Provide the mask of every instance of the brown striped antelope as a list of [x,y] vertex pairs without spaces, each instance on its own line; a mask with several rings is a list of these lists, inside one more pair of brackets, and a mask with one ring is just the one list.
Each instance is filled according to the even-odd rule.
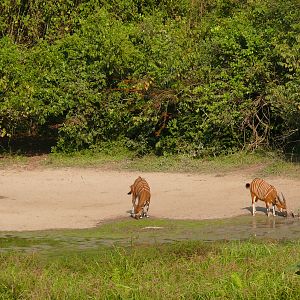
[[149,217],[148,213],[150,202],[151,195],[149,186],[145,179],[139,176],[135,181],[133,185],[130,186],[130,192],[128,192],[128,194],[132,194],[132,205],[131,216],[136,218],[136,219],[145,217]]
[[281,192],[281,196],[279,195],[274,186],[271,185],[264,180],[259,178],[255,178],[251,183],[246,183],[246,188],[251,190],[250,191],[250,192],[252,200],[252,215],[254,216],[256,212],[255,203],[259,200],[264,201],[266,206],[266,213],[268,217],[269,215],[270,209],[270,205],[272,205],[272,209],[273,215],[274,217],[276,215],[275,210],[275,206],[282,212],[284,209],[287,217],[287,209],[286,202],[285,198]]

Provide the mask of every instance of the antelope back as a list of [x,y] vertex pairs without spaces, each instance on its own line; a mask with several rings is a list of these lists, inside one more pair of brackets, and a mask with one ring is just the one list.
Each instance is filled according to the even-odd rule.
[[127,194],[133,194],[135,197],[137,194],[138,187],[140,182],[144,180],[144,179],[139,176],[134,182],[133,185],[130,186],[130,192]]
[[143,194],[148,195],[150,195],[150,189],[149,185],[145,179],[140,177],[139,177],[135,184],[135,188],[134,188],[137,195],[140,196]]
[[150,194],[150,189],[149,185],[145,179],[139,176],[135,181],[133,185],[131,185],[131,193],[135,195],[135,196],[139,196],[143,193],[151,195]]
[[250,187],[250,192],[256,196],[259,199],[263,201],[271,203],[271,202],[275,204],[278,195],[276,190],[274,186],[271,185],[264,180],[260,178],[256,178],[251,182]]

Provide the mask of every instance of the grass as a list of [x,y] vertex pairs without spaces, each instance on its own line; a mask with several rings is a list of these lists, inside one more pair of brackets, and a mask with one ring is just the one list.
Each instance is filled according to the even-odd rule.
[[[142,233],[145,225],[164,226],[163,232],[159,231],[156,236],[173,234],[174,240],[184,234],[189,237],[206,227],[225,226],[231,220],[196,221],[147,220],[141,222],[129,219],[105,224],[98,228],[86,230],[74,230],[16,233],[6,234],[4,246],[14,246],[15,250],[7,249],[0,254],[0,299],[296,299],[300,297],[300,283],[298,273],[300,269],[300,241],[259,240],[255,239],[240,241],[223,241],[207,242],[200,240],[175,241],[166,243],[154,237],[152,232]],[[94,239],[110,239],[116,241],[112,244],[96,244],[92,247],[82,247],[82,241]],[[142,239],[132,241],[133,234],[144,234]],[[36,246],[41,244],[46,245],[51,244],[51,248]],[[239,225],[242,220],[236,219],[232,222]],[[128,243],[119,243],[124,238]],[[149,242],[152,238],[156,242]],[[3,242],[0,247],[3,251]]]
[[273,152],[262,152],[248,153],[243,151],[228,155],[207,158],[197,159],[182,155],[162,156],[147,155],[142,157],[137,157],[131,152],[117,148],[112,150],[99,152],[95,151],[83,151],[70,154],[54,153],[46,155],[30,157],[20,156],[11,156],[13,155],[3,156],[0,160],[0,167],[51,167],[55,168],[60,167],[85,167],[89,168],[93,167],[110,170],[123,170],[147,172],[177,172],[200,173],[218,173],[223,174],[237,171],[250,173],[254,176],[279,176],[296,178],[300,178],[300,163],[287,160]]

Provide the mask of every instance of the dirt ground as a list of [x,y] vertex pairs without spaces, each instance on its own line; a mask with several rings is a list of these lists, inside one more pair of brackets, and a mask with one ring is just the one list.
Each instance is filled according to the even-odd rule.
[[[0,231],[9,231],[38,230],[65,228],[86,228],[95,226],[100,222],[109,219],[123,217],[129,217],[129,211],[131,207],[131,196],[127,195],[129,188],[137,176],[141,175],[149,182],[152,193],[151,203],[149,211],[150,216],[157,218],[192,219],[200,219],[223,218],[245,214],[250,214],[250,193],[245,188],[245,183],[252,180],[246,174],[208,175],[199,174],[147,173],[107,171],[89,168],[61,168],[57,169],[37,168],[32,170],[11,168],[0,170]],[[300,181],[283,178],[273,178],[268,180],[285,194],[289,210],[297,211],[300,206]],[[264,203],[260,201],[257,205],[259,214],[263,214]],[[139,222],[133,219],[132,222]]]

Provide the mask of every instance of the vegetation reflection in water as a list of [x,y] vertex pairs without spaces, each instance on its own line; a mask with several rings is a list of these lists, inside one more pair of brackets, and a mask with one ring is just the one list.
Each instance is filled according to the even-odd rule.
[[55,230],[28,232],[2,232],[0,235],[0,251],[4,252],[13,250],[29,252],[38,251],[62,251],[68,249],[76,250],[95,249],[101,246],[106,246],[110,247],[115,245],[129,246],[133,244],[144,244],[167,243],[176,241],[191,240],[209,241],[232,240],[263,239],[270,240],[295,240],[300,238],[300,219],[296,218],[268,217],[261,215],[255,217],[249,216],[243,216],[227,219],[198,221],[186,220],[148,219],[138,221],[131,219],[124,219],[112,221],[103,224],[98,227],[90,229],[68,230]]

